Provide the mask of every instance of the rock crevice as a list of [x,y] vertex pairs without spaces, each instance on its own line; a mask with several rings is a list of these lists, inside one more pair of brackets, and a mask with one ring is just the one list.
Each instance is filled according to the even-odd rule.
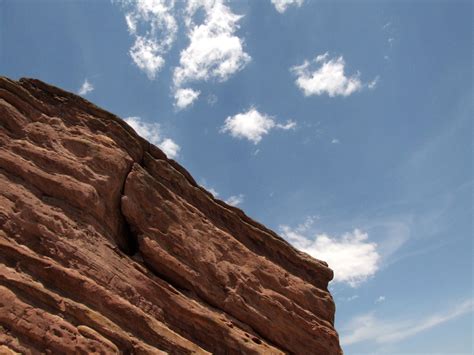
[[240,210],[214,198],[198,184],[186,170],[154,146],[141,138],[122,120],[75,95],[34,79],[12,80],[0,77],[0,349],[35,354],[39,352],[128,353],[153,354],[159,353],[274,354],[341,354],[337,333],[334,328],[334,302],[327,288],[333,274],[326,264],[296,250],[276,234],[248,217]]

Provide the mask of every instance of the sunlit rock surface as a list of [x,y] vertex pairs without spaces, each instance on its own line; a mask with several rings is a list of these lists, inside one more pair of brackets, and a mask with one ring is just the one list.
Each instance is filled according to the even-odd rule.
[[341,354],[339,339],[334,327],[334,302],[326,287],[333,274],[326,264],[297,251],[273,232],[248,217],[240,210],[214,198],[196,183],[186,170],[136,134],[124,121],[77,96],[34,79],[11,80],[0,77],[0,353],[123,353],[146,354],[168,353],[265,354]]

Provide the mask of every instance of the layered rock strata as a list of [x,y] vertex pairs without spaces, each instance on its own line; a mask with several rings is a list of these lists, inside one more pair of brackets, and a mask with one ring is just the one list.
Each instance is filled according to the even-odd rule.
[[298,251],[273,232],[245,215],[242,211],[216,199],[196,183],[187,171],[157,148],[138,136],[124,121],[77,96],[34,79],[11,80],[0,77],[0,353],[77,353],[188,354],[192,353],[241,354],[341,354],[338,337],[334,327],[334,302],[327,288],[333,274],[326,264]]

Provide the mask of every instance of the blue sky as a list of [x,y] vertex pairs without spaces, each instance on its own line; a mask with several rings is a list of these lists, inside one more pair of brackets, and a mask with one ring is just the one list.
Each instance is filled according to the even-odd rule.
[[139,133],[158,144],[191,172],[195,179],[221,198],[241,207],[250,216],[266,224],[301,249],[330,263],[337,277],[330,285],[337,305],[336,324],[346,354],[463,354],[472,353],[473,266],[472,223],[473,170],[472,1],[272,1],[144,1],[4,1],[0,1],[0,73],[12,78],[35,77],[76,93],[128,120]]

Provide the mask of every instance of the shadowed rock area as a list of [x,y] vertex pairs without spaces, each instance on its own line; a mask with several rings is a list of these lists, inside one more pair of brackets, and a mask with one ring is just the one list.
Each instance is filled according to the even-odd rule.
[[342,354],[334,325],[335,306],[327,286],[333,275],[327,264],[298,251],[273,232],[246,216],[242,211],[214,198],[196,183],[187,171],[157,148],[140,137],[123,121],[80,97],[34,79],[11,80],[0,77],[0,353],[51,354],[79,353],[182,354],[198,353],[235,354]]

